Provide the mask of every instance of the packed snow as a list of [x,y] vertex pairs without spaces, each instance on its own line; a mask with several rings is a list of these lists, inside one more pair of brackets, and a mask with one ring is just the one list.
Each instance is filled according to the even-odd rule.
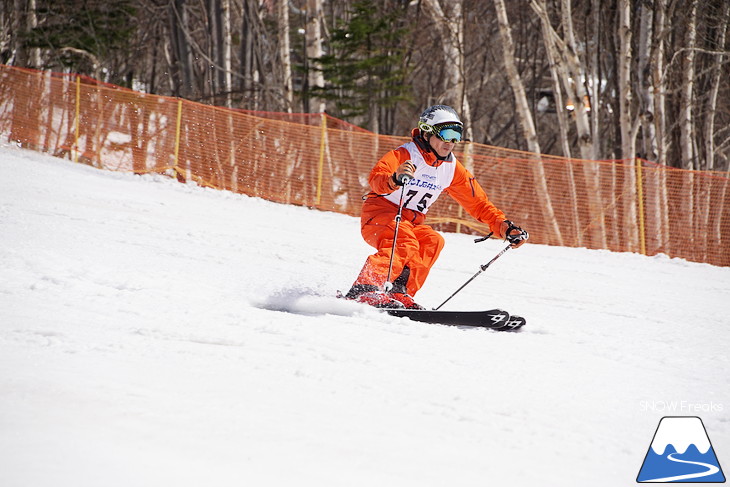
[[[4,145],[0,149],[0,485],[5,487],[296,486],[612,486],[633,484],[662,416],[701,416],[721,465],[730,467],[730,269],[673,258],[529,244],[506,253],[443,308],[475,310],[500,307],[528,318],[527,326],[515,333],[416,323],[333,297],[338,290],[347,291],[371,249],[361,240],[357,218],[187,185],[159,175],[140,176],[108,172]],[[506,245],[498,240],[474,244],[474,236],[446,234],[446,246],[417,300],[427,306],[437,306]]]

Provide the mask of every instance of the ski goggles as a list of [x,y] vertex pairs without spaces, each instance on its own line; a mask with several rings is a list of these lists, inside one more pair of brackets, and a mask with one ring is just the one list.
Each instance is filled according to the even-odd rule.
[[439,125],[433,126],[423,122],[419,122],[418,126],[422,133],[431,133],[444,142],[455,143],[462,141],[463,125],[456,123],[446,123]]
[[460,142],[462,139],[463,127],[458,124],[448,124],[434,127],[434,134],[441,140],[445,142],[454,143]]

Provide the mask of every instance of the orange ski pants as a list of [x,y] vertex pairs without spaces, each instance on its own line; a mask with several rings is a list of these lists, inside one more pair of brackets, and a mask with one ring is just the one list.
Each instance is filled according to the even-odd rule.
[[[397,278],[407,265],[410,270],[410,275],[406,285],[407,292],[412,296],[421,288],[444,246],[444,238],[429,226],[424,224],[425,214],[403,208],[401,221],[398,228],[397,242],[394,253],[391,274],[391,283]],[[382,198],[372,198],[365,202],[361,217],[361,233],[365,241],[378,251],[368,257],[354,285],[372,285],[380,287],[386,282],[396,225],[397,206]]]

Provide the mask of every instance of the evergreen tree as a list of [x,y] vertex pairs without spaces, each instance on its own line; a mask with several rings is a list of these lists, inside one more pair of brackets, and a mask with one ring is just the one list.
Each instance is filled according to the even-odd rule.
[[403,17],[402,12],[392,7],[388,8],[379,7],[374,0],[362,0],[354,3],[349,13],[349,20],[341,21],[338,27],[332,31],[328,53],[312,63],[324,72],[326,87],[317,91],[317,96],[333,101],[337,111],[336,115],[345,119],[359,120],[371,130],[387,132],[392,129],[393,111],[398,102],[410,99],[410,87],[406,82],[408,71],[406,64],[406,54],[402,39],[408,36],[408,30],[400,25]]

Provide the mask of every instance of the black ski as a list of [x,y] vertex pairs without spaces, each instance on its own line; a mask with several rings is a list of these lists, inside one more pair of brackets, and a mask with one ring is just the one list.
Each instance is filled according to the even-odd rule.
[[405,317],[415,321],[437,324],[474,327],[482,327],[502,331],[510,331],[519,329],[526,324],[525,318],[518,316],[511,316],[508,312],[498,309],[483,311],[454,311],[432,310],[397,309],[382,309],[391,315],[398,317]]

